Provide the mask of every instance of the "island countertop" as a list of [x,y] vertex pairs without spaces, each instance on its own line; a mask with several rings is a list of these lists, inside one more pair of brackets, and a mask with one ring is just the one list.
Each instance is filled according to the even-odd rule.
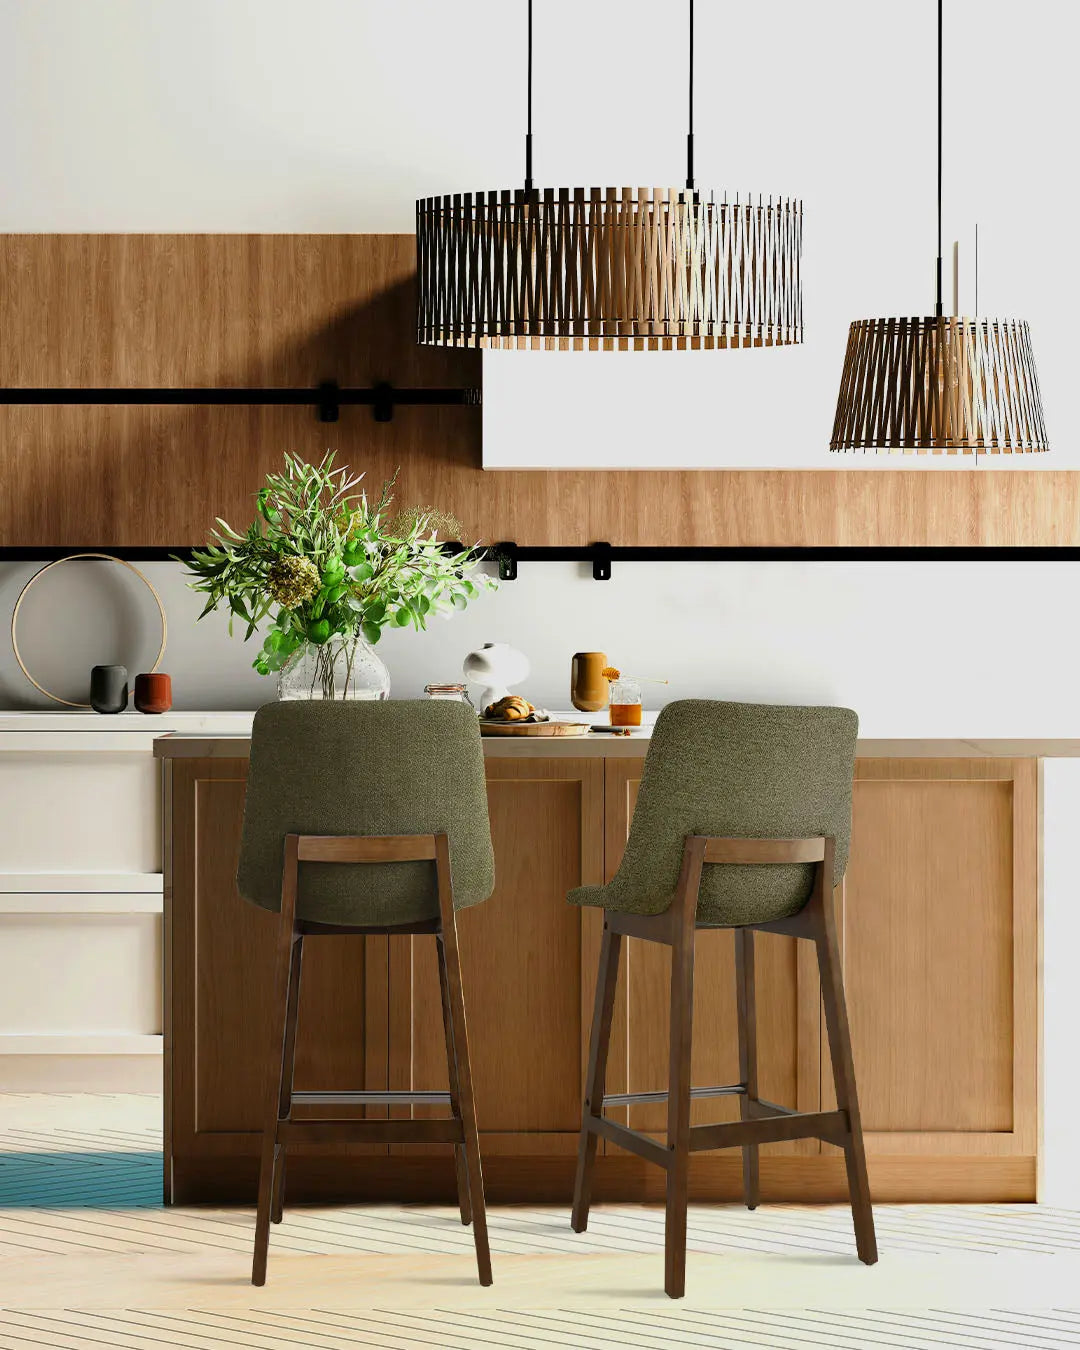
[[[857,757],[867,759],[914,758],[953,759],[1003,758],[1007,759],[1080,758],[1080,738],[878,738],[870,737],[857,740]],[[484,738],[484,753],[487,758],[643,758],[648,749],[652,727],[647,725],[627,736],[592,732],[584,736],[557,737],[497,736]],[[154,741],[154,755],[160,759],[199,758],[247,758],[250,748],[250,737],[232,727],[219,733],[170,731]]]

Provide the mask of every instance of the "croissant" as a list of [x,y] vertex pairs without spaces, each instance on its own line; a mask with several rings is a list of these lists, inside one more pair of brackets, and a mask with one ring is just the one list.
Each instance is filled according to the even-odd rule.
[[520,696],[510,695],[499,700],[484,710],[484,716],[489,719],[494,720],[515,721],[527,719],[535,710],[532,704]]

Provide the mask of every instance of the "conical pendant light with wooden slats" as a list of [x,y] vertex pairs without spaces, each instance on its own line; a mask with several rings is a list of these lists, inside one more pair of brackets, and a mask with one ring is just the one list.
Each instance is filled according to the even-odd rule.
[[945,454],[1023,453],[1049,449],[1030,335],[1026,321],[945,317],[942,299],[942,95],[943,0],[938,0],[937,137],[937,240],[936,309],[934,317],[860,319],[851,323],[830,449]]
[[534,188],[532,174],[532,0],[528,0],[528,105],[525,188],[463,193],[417,200],[418,342],[449,346],[585,349],[725,348],[798,344],[803,338],[801,273],[802,204],[795,200],[704,201],[695,186],[693,167],[693,4],[690,0],[690,111],[686,188]]

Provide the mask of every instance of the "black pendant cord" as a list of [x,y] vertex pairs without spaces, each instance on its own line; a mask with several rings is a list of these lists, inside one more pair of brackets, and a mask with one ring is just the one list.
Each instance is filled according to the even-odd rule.
[[943,177],[942,162],[942,133],[943,115],[942,111],[943,89],[943,0],[938,0],[937,63],[937,251],[936,274],[936,317],[941,318],[943,314],[943,269],[942,246],[942,181]]
[[689,192],[695,189],[694,172],[694,0],[689,0],[689,67],[688,96],[689,108],[687,144],[687,174],[686,187]]
[[[533,0],[527,0],[527,126],[525,142],[525,192],[530,195],[533,190],[532,159],[532,99],[533,77]],[[694,159],[694,0],[689,0],[688,115],[687,154],[687,172],[686,187],[689,192],[695,190]]]
[[532,84],[533,62],[533,1],[527,0],[527,23],[528,27],[527,44],[527,128],[525,146],[525,192],[530,195],[533,190],[532,163]]

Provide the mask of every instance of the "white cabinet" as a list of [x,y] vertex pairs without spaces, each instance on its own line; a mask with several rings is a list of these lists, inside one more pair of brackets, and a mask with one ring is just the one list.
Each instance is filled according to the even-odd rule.
[[60,712],[0,714],[0,1091],[160,1091],[162,1040],[162,877],[161,774],[152,752],[155,737],[174,731],[247,734],[251,713],[180,713],[151,718],[134,713],[112,717]]

